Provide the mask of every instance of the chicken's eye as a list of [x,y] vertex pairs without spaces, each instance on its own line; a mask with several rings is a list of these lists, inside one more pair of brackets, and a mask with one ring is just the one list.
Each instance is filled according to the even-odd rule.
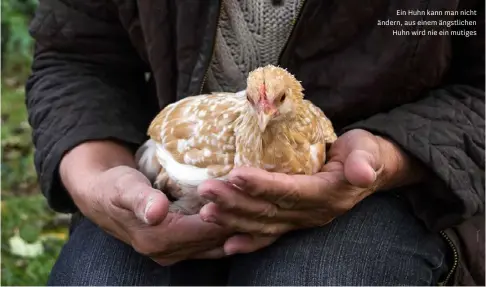
[[286,98],[286,94],[285,93],[281,96],[280,100],[281,104]]

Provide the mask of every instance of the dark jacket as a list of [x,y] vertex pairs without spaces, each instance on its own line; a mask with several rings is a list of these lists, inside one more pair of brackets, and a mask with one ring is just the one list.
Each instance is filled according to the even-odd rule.
[[[306,0],[278,63],[294,74],[303,84],[307,98],[320,107],[332,121],[339,134],[351,128],[362,128],[391,139],[430,170],[431,177],[412,192],[401,195],[409,201],[416,215],[430,230],[441,231],[454,248],[453,284],[484,284],[484,129],[485,78],[484,37],[484,1],[430,0],[366,0]],[[145,132],[152,117],[167,104],[202,91],[206,71],[211,58],[220,7],[219,1],[171,0],[119,0],[107,1],[85,0],[42,0],[29,30],[36,41],[33,73],[27,84],[27,104],[36,148],[35,163],[40,179],[41,188],[51,207],[60,212],[73,212],[77,210],[58,178],[58,165],[64,153],[84,141],[98,139],[114,139],[136,149],[146,138]],[[476,36],[393,35],[393,30],[475,30]],[[396,10],[442,11],[477,10],[477,16],[397,15]],[[450,20],[465,19],[476,22],[475,26],[420,26],[418,20]],[[411,25],[398,27],[378,25],[378,20],[406,20]],[[474,225],[477,219],[483,224]]]

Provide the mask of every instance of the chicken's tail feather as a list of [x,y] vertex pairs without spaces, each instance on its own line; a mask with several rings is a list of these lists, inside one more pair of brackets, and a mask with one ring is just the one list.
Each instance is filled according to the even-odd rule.
[[156,154],[156,143],[153,139],[148,139],[143,145],[139,147],[135,154],[135,158],[137,165],[138,170],[141,172],[153,183],[159,173],[161,169],[161,166],[157,159]]

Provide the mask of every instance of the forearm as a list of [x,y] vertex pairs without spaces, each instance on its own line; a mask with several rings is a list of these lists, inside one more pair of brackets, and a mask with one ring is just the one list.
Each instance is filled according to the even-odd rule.
[[117,166],[127,166],[135,168],[136,166],[133,155],[129,149],[123,145],[113,141],[92,141],[81,144],[70,151],[63,157],[60,163],[59,172],[61,181],[75,201],[84,191],[89,189],[90,182],[98,176],[102,172]]
[[[114,141],[122,143],[133,150],[146,140],[145,131],[152,117],[158,110],[158,106],[147,95],[148,91],[144,76],[147,67],[132,47],[125,31],[114,14],[105,19],[106,13],[96,13],[97,9],[109,11],[111,3],[97,4],[93,1],[72,0],[66,1],[52,0],[54,1],[41,1],[30,28],[31,34],[36,44],[31,74],[26,84],[26,101],[30,124],[33,130],[33,141],[36,149],[35,156],[35,166],[38,174],[40,189],[46,197],[51,208],[58,212],[74,212],[78,210],[65,186],[70,183],[61,181],[59,169],[61,160],[71,150],[93,141]],[[94,154],[91,158],[98,159],[98,154],[106,157],[107,150]],[[54,15],[69,15],[69,17],[59,17]],[[79,172],[76,165],[76,177]],[[89,161],[88,157],[83,161]]]

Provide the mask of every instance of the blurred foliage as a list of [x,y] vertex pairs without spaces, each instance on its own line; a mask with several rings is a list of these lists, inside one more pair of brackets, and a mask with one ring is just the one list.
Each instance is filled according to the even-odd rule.
[[[1,177],[2,196],[1,209],[1,286],[38,286],[46,284],[48,275],[67,236],[65,221],[59,223],[60,215],[52,211],[47,205],[37,186],[37,178],[33,162],[34,149],[32,144],[31,129],[28,122],[25,104],[25,93],[24,89],[25,81],[30,72],[33,47],[33,41],[28,32],[28,26],[35,12],[38,0],[1,0],[1,86],[2,90],[1,107],[1,144],[2,148]],[[31,258],[16,250],[31,246],[42,244],[40,252]]]
[[14,194],[19,195],[37,192],[37,179],[33,163],[33,158],[34,150],[31,138],[31,129],[27,120],[27,113],[24,101],[24,90],[23,86],[17,86],[16,81],[5,79],[2,82],[2,108],[1,115],[2,127],[1,131],[2,163],[1,168],[2,176],[1,180],[3,197]]
[[27,74],[30,67],[32,51],[32,39],[29,34],[28,30],[28,26],[35,12],[38,0],[1,0],[1,49],[2,77],[5,73],[9,76],[15,75],[23,80]]
[[[65,228],[58,228],[56,221],[56,214],[47,207],[45,199],[41,195],[37,195],[14,197],[10,197],[6,200],[2,200],[2,206],[1,215],[2,219],[1,248],[2,257],[1,264],[1,286],[39,286],[46,285],[48,275],[66,238],[67,234]],[[17,234],[28,243],[41,242],[43,246],[42,253],[33,258],[24,257],[15,255],[9,243],[9,239]]]

